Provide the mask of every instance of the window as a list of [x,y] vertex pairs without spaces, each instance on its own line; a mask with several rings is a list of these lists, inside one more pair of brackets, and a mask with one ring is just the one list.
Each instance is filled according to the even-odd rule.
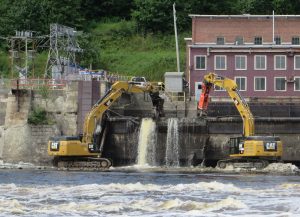
[[274,39],[276,45],[280,45],[281,43],[281,37],[280,36],[276,36]]
[[257,91],[266,91],[266,77],[254,77],[254,90]]
[[235,77],[235,81],[237,85],[239,90],[242,91],[246,91],[247,87],[246,89],[246,77]]
[[266,70],[266,56],[264,55],[255,55],[254,68],[256,70]]
[[260,36],[256,36],[254,39],[254,44],[257,45],[261,45],[262,43],[262,37]]
[[296,91],[300,91],[300,77],[294,77],[295,82],[294,85],[294,90]]
[[226,90],[218,86],[214,85],[214,90],[217,91],[224,91]]
[[296,70],[300,70],[300,55],[295,55],[294,58],[294,69]]
[[277,91],[286,91],[286,78],[284,77],[275,77],[274,79],[275,81],[275,85],[274,90]]
[[244,40],[242,36],[237,36],[235,40],[235,44],[238,45],[243,45],[244,44]]
[[277,70],[285,70],[286,68],[286,56],[284,55],[275,55],[274,58],[274,69]]
[[225,38],[223,37],[217,37],[217,44],[220,45],[224,45],[225,43]]
[[226,56],[224,55],[216,55],[215,58],[215,70],[226,70],[227,65],[226,64]]
[[300,43],[299,44],[300,41],[298,36],[294,36],[293,38],[292,36],[292,44],[295,45],[299,45]]
[[247,59],[245,55],[236,55],[235,58],[235,69],[238,70],[246,70],[247,68]]
[[199,56],[195,56],[195,69],[198,70],[205,70],[206,68],[206,56],[202,55],[197,55]]

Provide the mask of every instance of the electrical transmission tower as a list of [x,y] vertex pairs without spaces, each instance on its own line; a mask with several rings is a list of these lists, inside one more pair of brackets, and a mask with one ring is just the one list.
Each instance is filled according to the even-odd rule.
[[76,40],[76,32],[74,28],[69,27],[58,24],[50,24],[50,34],[49,38],[50,42],[50,46],[49,51],[47,63],[44,76],[46,78],[61,79],[65,77],[69,74],[77,72],[76,59],[75,61],[76,53],[82,52],[82,50],[79,46]]
[[16,35],[8,38],[9,44],[10,59],[11,65],[11,78],[16,77],[20,78],[25,79],[30,76],[34,77],[34,56],[35,58],[37,40],[33,36],[33,32],[31,31],[16,31]]

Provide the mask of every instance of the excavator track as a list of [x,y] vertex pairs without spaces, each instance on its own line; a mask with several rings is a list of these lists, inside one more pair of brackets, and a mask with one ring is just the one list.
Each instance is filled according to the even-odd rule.
[[103,158],[85,157],[81,157],[83,158],[68,159],[64,158],[60,158],[56,159],[56,164],[59,170],[78,170],[83,171],[81,170],[88,171],[101,171],[109,169],[112,165],[112,163],[109,159]]
[[234,168],[239,168],[252,169],[254,168],[260,170],[258,169],[262,169],[268,166],[269,163],[268,160],[251,158],[235,158],[233,159],[228,159],[220,160],[217,162],[217,166],[222,169],[225,169],[227,166],[227,168],[231,166]]

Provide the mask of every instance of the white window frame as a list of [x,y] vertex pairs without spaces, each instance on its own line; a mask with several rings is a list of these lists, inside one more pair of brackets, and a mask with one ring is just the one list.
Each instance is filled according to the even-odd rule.
[[[224,92],[225,90],[225,89],[218,86],[214,85],[214,91],[219,92]],[[216,89],[216,87],[220,88],[222,89]]]
[[[300,91],[300,89],[298,90],[296,90],[296,81],[295,81],[294,86],[294,91]],[[294,80],[296,80],[297,78],[300,79],[300,76],[296,76],[295,75]]]
[[[265,55],[254,55],[254,70],[267,70],[267,56]],[[256,66],[256,57],[258,57],[259,56],[266,58],[265,59],[265,68],[257,69]]]
[[237,84],[237,78],[244,78],[245,80],[245,89],[243,90],[239,89],[239,91],[247,91],[247,77],[243,76],[235,76],[234,79]]
[[283,90],[276,90],[276,78],[284,78],[286,82],[286,77],[274,77],[274,91],[279,92],[286,92],[287,90],[287,84],[285,81],[285,89]]
[[[195,55],[194,58],[194,70],[206,70],[207,68],[207,56],[205,55]],[[196,61],[197,57],[204,57],[205,59],[205,68],[203,69],[197,68],[196,69],[197,65]]]
[[300,60],[300,55],[295,55],[294,58],[294,70],[300,70],[300,68],[296,68],[296,58],[297,56]]
[[[274,55],[274,70],[286,70],[287,66],[287,60],[286,55]],[[276,65],[276,57],[284,57],[285,65],[285,67],[283,68],[277,68]]]
[[[267,80],[266,76],[254,76],[254,91],[262,92],[266,92],[267,90]],[[256,90],[256,88],[255,84],[256,78],[264,78],[265,80],[265,90]]]
[[[247,70],[247,55],[235,55],[235,70]],[[245,57],[245,68],[244,69],[238,68],[237,67],[237,57]]]
[[[217,70],[227,70],[227,56],[225,55],[215,55],[214,58],[214,69]],[[216,66],[216,61],[217,57],[224,57],[225,59],[225,68],[223,69],[217,69]]]

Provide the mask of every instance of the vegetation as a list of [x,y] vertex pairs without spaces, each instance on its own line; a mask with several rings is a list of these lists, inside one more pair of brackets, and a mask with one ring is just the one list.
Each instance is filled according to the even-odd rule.
[[47,100],[49,98],[50,90],[49,92],[49,87],[45,85],[44,85],[40,87],[39,90],[39,94],[41,95],[42,99]]
[[47,113],[46,111],[42,109],[37,107],[38,108],[34,108],[31,112],[28,117],[28,123],[34,125],[39,125],[46,124],[44,125],[51,124],[51,122],[49,118],[47,117]]
[[[181,70],[184,70],[185,44],[183,37],[191,37],[191,20],[187,14],[241,14],[245,13],[256,14],[272,14],[273,9],[276,14],[300,14],[300,1],[288,0],[212,0],[114,0],[50,0],[46,1],[34,0],[0,0],[0,36],[14,35],[14,30],[31,30],[43,34],[49,34],[49,24],[56,23],[71,26],[86,33],[80,38],[81,47],[86,50],[82,55],[78,56],[81,66],[105,69],[114,73],[124,73],[128,75],[143,75],[153,80],[160,80],[166,71],[174,71],[176,67],[175,43],[173,33],[173,27],[172,4],[176,3],[177,22],[179,33]],[[8,54],[7,41],[0,40],[0,76],[8,77],[10,68]],[[42,76],[44,71],[47,57],[47,51],[40,50],[35,60],[35,77]]]

